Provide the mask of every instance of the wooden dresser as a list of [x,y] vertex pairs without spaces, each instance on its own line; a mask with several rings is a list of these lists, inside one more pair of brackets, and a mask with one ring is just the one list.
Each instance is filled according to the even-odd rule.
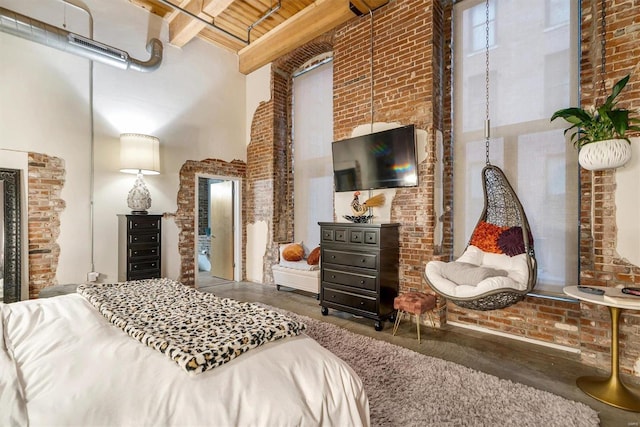
[[393,301],[398,294],[399,280],[399,224],[379,224],[329,223],[321,222],[321,288],[320,303],[323,315],[327,315],[330,308],[376,320],[374,326],[377,331],[383,330],[383,321],[394,316]]
[[122,281],[153,278],[161,278],[161,235],[162,215],[118,215],[119,223],[119,243],[118,280]]

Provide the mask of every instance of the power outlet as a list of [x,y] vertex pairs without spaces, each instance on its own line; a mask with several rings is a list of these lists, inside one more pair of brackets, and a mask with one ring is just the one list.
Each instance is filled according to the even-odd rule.
[[100,274],[101,273],[95,272],[89,272],[87,275],[87,280],[90,282],[95,282],[97,281]]

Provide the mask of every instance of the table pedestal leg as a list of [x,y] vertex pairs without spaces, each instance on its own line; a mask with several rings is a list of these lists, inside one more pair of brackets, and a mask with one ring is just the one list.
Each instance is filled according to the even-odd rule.
[[616,307],[609,306],[611,317],[611,372],[609,378],[590,376],[578,378],[576,382],[579,388],[591,397],[618,408],[636,412],[640,412],[640,394],[624,385],[619,376],[618,325],[621,309]]

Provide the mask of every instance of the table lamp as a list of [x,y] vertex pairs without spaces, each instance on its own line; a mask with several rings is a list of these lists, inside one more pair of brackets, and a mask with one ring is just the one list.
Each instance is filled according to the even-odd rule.
[[159,150],[159,139],[153,136],[131,133],[120,134],[120,159],[121,165],[120,172],[126,173],[137,174],[137,178],[132,189],[128,192],[127,202],[132,214],[136,214],[143,215],[147,214],[151,204],[151,199],[149,191],[144,182],[143,175],[156,175],[160,173]]

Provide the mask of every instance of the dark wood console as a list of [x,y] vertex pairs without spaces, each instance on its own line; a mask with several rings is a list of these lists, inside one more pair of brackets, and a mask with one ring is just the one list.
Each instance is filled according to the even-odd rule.
[[374,326],[377,331],[383,330],[383,321],[394,316],[393,300],[398,295],[399,279],[399,224],[379,224],[331,223],[321,222],[321,286],[320,303],[323,315],[327,315],[330,308],[376,320]]
[[162,215],[119,215],[119,257],[118,280],[123,281],[154,278],[161,278],[161,227]]

